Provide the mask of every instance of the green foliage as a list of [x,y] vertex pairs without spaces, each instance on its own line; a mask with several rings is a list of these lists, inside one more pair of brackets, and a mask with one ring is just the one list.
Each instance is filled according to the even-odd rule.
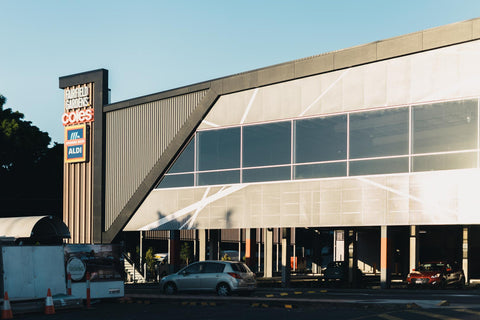
[[188,242],[184,242],[181,247],[180,254],[180,258],[184,263],[188,265],[189,264],[192,253],[192,251],[189,243]]
[[150,270],[154,270],[155,264],[154,251],[152,247],[150,247],[146,252],[144,260],[147,265],[147,268]]
[[220,259],[223,261],[230,261],[232,260],[230,256],[228,254],[224,254],[224,256]]
[[0,93],[0,204],[0,216],[14,216],[47,214],[61,216],[62,212],[63,157],[63,145],[57,144],[49,148],[50,140],[48,133],[43,132],[29,121],[24,120],[24,115],[9,108],[3,109],[7,99]]

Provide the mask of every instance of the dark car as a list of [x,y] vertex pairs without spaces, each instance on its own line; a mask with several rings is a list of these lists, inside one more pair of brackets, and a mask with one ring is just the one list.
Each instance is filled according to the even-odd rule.
[[464,273],[457,263],[435,262],[431,262],[427,263],[424,263],[410,273],[408,275],[406,280],[408,287],[422,286],[429,287],[435,287],[442,288],[453,285],[453,286],[462,287],[465,285],[465,278]]
[[[348,282],[348,278],[349,274],[348,265],[345,261],[334,261],[329,263],[324,271],[323,279],[328,282],[337,282],[344,283]],[[356,275],[356,280],[358,284],[362,283],[363,277],[363,273],[357,268],[355,269]]]

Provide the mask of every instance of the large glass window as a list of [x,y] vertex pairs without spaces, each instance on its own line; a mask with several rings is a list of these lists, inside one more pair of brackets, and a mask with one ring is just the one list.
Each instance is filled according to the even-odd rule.
[[273,181],[286,180],[290,180],[291,171],[290,166],[285,167],[273,167],[257,169],[243,169],[243,182],[252,182]]
[[478,104],[477,100],[466,100],[464,101],[456,101],[424,105],[412,107],[413,128],[412,129],[413,143],[413,153],[427,153],[458,150],[477,149],[477,132]]
[[301,120],[295,121],[295,163],[300,163],[326,161],[346,159],[347,153],[347,115],[334,116]]
[[350,159],[399,155],[408,154],[409,136],[408,132],[409,124],[409,115],[408,108],[402,108],[388,109],[384,110],[356,113],[350,115]]
[[232,128],[199,132],[197,135],[198,161],[198,171],[236,168],[240,168],[240,127],[236,128]]
[[394,173],[399,173],[408,172],[409,168],[408,161],[408,157],[404,157],[400,158],[376,159],[371,160],[351,161],[350,164],[350,176],[361,175],[385,174]]
[[419,156],[413,157],[412,166],[412,171],[417,172],[423,171],[440,170],[449,170],[456,169],[473,168],[477,166],[477,152],[468,152],[466,153],[440,154],[433,155]]
[[297,165],[294,168],[294,175],[295,179],[303,179],[320,178],[333,177],[346,176],[346,169],[347,167],[346,162],[323,163],[321,164]]
[[197,185],[212,185],[227,184],[240,183],[240,170],[230,170],[228,171],[224,171],[206,172],[197,174]]
[[259,125],[245,126],[243,129],[243,167],[249,167],[273,165],[284,164],[289,164],[291,161],[291,122],[279,122]]
[[193,186],[194,184],[194,175],[192,174],[177,174],[173,175],[168,175],[164,176],[164,177],[157,187],[158,188],[165,188],[184,187]]
[[194,171],[194,139],[192,139],[185,148],[176,160],[173,166],[172,167],[169,171],[169,173],[192,172]]

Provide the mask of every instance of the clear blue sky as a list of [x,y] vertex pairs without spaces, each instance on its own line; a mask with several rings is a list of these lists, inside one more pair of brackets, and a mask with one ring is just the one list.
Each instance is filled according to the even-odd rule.
[[78,1],[28,0],[0,0],[0,93],[8,98],[6,107],[23,112],[27,120],[49,134],[53,141],[63,143],[63,127],[60,120],[63,109],[63,92],[58,87],[58,77],[100,68],[109,69],[112,102],[119,101],[253,69],[384,39],[447,24],[480,17],[480,0],[412,0],[394,1],[390,0],[284,1],[280,0],[204,1],[121,1],[82,0]]

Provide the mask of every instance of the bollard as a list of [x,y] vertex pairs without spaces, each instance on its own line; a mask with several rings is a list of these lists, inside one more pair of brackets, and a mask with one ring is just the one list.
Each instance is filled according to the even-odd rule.
[[89,308],[91,307],[90,290],[90,274],[91,273],[87,272],[86,277],[86,304],[87,308]]
[[67,275],[67,295],[71,296],[72,294],[72,282],[71,275],[69,272]]

